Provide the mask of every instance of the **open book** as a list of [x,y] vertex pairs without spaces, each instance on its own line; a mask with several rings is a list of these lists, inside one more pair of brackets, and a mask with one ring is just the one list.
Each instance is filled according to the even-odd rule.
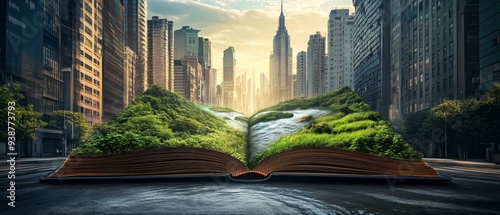
[[141,177],[147,176],[174,177],[209,176],[215,174],[225,174],[235,180],[264,180],[272,175],[385,177],[392,176],[412,178],[443,179],[439,173],[421,160],[421,156],[374,111],[349,88],[344,88],[312,98],[290,100],[260,111],[249,118],[228,108],[212,107],[195,104],[175,94],[158,87],[152,87],[109,122],[100,126],[82,146],[74,150],[61,167],[41,180],[86,178]]

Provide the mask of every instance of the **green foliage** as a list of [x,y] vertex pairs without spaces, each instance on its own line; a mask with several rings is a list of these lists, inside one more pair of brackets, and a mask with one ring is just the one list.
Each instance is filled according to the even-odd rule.
[[247,117],[243,116],[238,116],[234,118],[236,119],[234,120],[237,120],[247,123],[249,122],[249,119]]
[[270,112],[268,113],[262,114],[256,117],[252,117],[249,122],[249,125],[250,127],[258,123],[262,122],[271,121],[279,119],[287,118],[291,118],[295,115],[293,113],[283,112]]
[[104,153],[99,149],[94,146],[94,145],[89,144],[85,144],[72,150],[71,154],[74,155],[78,156],[79,155],[100,155]]
[[[62,110],[57,110],[59,111],[55,111],[51,114],[48,126],[49,127],[61,130],[67,129],[66,132],[69,133],[73,132],[75,138],[77,142],[81,143],[87,140],[91,133],[91,126],[86,120],[82,113]],[[70,129],[73,124],[73,131]]]
[[[0,126],[3,131],[7,131],[8,123],[8,117],[14,117],[16,121],[10,121],[15,123],[15,130],[17,139],[28,138],[35,139],[35,131],[40,128],[42,128],[47,124],[41,120],[42,113],[34,111],[33,105],[29,104],[30,105],[22,106],[21,104],[25,96],[21,93],[20,86],[15,84],[10,88],[6,85],[0,86],[0,103],[2,108],[0,110]],[[9,112],[15,114],[9,116],[8,113],[9,102],[15,102],[14,110]],[[4,140],[7,138],[7,132],[0,132],[0,138]]]
[[110,121],[98,127],[86,143],[80,148],[74,150],[71,154],[87,154],[91,155],[100,154],[110,154],[131,152],[146,149],[180,147],[190,147],[210,149],[228,154],[246,163],[246,134],[230,127],[222,120],[202,109],[193,103],[179,96],[164,89],[154,86],[139,97],[130,105],[120,112]]
[[357,94],[348,87],[343,87],[343,88],[314,97],[310,98],[302,99],[297,98],[288,101],[282,102],[277,105],[262,110],[259,112],[266,111],[279,111],[299,109],[307,109],[313,107],[328,109],[332,110],[336,112],[351,113],[363,111],[368,111],[372,109],[365,103],[362,100]]
[[272,144],[261,153],[257,154],[251,162],[253,166],[264,160],[269,158],[281,152],[298,148],[310,147],[325,148],[337,148],[350,150],[399,159],[420,160],[421,156],[416,153],[409,144],[404,141],[402,136],[392,130],[387,122],[383,120],[379,113],[370,109],[368,105],[361,100],[350,88],[344,88],[309,99],[295,99],[266,109],[269,110],[279,110],[302,109],[316,107],[332,110],[331,113],[314,119],[310,124],[293,134],[282,137]]
[[213,111],[220,112],[236,112],[230,108],[226,107],[210,107],[209,109]]

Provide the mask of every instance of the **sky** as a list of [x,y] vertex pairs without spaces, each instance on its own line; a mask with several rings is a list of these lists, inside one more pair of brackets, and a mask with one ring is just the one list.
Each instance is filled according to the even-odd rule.
[[[200,30],[199,36],[210,38],[212,45],[212,67],[218,69],[218,83],[222,82],[222,71],[223,51],[230,46],[235,47],[236,65],[237,76],[247,72],[247,77],[252,77],[253,72],[257,78],[262,72],[268,76],[269,70],[269,57],[273,48],[273,39],[277,31],[280,12],[280,0],[148,0],[148,20],[154,15],[174,22],[174,31],[185,25]],[[328,17],[331,9],[349,9],[353,14],[352,0],[284,0],[284,13],[286,20],[286,24],[293,50],[293,73],[296,74],[296,56],[299,51],[307,51],[307,44],[309,36],[319,31],[326,37]]]

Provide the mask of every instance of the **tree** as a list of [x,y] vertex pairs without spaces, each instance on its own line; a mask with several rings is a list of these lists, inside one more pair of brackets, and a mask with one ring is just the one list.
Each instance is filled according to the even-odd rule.
[[50,118],[49,126],[56,129],[63,130],[68,134],[70,139],[75,140],[78,145],[82,143],[88,139],[90,135],[91,131],[91,127],[89,123],[85,119],[82,113],[77,112],[73,112],[64,110],[54,111],[51,115],[51,120]]
[[455,117],[459,116],[462,112],[463,111],[462,106],[460,101],[456,100],[449,100],[445,99],[442,103],[432,108],[432,111],[433,115],[439,118],[444,120],[445,124],[444,128],[445,130],[445,158],[447,158],[447,151],[448,153],[447,147],[448,143],[447,142],[447,120],[451,117]]
[[[3,131],[7,131],[8,123],[8,112],[9,102],[14,103],[14,111],[10,111],[15,115],[9,115],[14,117],[15,121],[10,121],[16,124],[12,127],[14,127],[15,131],[15,135],[16,139],[34,139],[36,130],[45,126],[47,124],[41,120],[42,113],[33,110],[33,105],[29,104],[26,106],[22,106],[22,101],[24,97],[20,90],[20,86],[17,84],[15,84],[11,87],[4,85],[0,87],[0,103],[2,108],[0,108],[0,124]],[[7,137],[7,132],[0,132],[0,136],[4,141]]]

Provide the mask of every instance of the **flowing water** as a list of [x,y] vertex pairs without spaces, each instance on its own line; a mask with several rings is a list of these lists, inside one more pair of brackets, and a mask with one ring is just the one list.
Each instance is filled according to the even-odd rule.
[[211,110],[210,107],[206,106],[200,106],[202,109],[207,111],[211,113],[220,118],[225,120],[229,126],[230,126],[246,133],[248,132],[248,126],[246,122],[243,122],[235,119],[236,117],[241,116],[245,116],[244,114],[237,112],[220,112]]
[[[250,128],[249,141],[250,145],[249,150],[250,159],[253,159],[254,156],[259,153],[266,149],[270,144],[277,140],[284,135],[291,134],[297,131],[302,128],[310,122],[297,122],[298,118],[305,115],[310,115],[314,118],[330,113],[326,110],[312,109],[304,109],[306,110],[301,110],[281,111],[284,112],[292,113],[295,115],[291,118],[287,118],[264,122],[257,123]],[[255,115],[251,118],[270,112],[271,111],[266,111]]]

